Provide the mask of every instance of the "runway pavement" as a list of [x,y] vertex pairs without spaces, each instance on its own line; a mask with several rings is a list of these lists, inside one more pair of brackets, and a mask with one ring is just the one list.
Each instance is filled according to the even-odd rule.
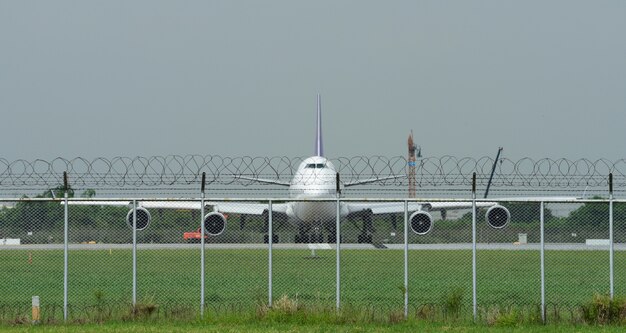
[[[574,251],[591,251],[596,250],[609,251],[609,245],[587,245],[583,243],[550,243],[545,245],[545,250]],[[493,243],[478,243],[477,250],[530,250],[539,251],[541,245],[537,243],[527,244]],[[456,243],[454,244],[408,244],[409,250],[472,250],[472,243]],[[272,245],[274,250],[298,249],[303,250],[334,250],[337,245],[328,243],[310,244],[277,243]],[[404,249],[404,244],[359,244],[348,243],[339,245],[342,250],[400,250]],[[206,250],[231,249],[250,250],[254,249],[259,250],[268,249],[268,244],[256,243],[244,244],[226,243],[220,244],[208,243],[204,245]],[[95,244],[69,244],[69,250],[87,250],[132,249],[133,244],[113,244],[97,243]],[[64,250],[64,244],[25,244],[21,245],[0,245],[0,251],[5,250]],[[137,244],[137,249],[143,250],[200,249],[200,244],[181,244]],[[626,243],[613,244],[615,251],[626,251]]]

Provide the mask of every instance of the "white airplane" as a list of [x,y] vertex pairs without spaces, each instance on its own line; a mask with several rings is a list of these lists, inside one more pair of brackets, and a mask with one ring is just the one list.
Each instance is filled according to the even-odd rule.
[[[290,197],[299,201],[272,204],[272,219],[286,218],[298,231],[294,239],[296,243],[316,243],[323,242],[323,231],[328,231],[328,243],[336,243],[336,235],[335,231],[337,211],[337,203],[333,199],[337,199],[337,170],[331,161],[323,156],[321,100],[318,94],[317,99],[317,123],[315,147],[315,155],[302,161],[290,182],[241,176],[237,178],[258,182],[288,187]],[[339,208],[341,221],[359,218],[363,221],[361,233],[358,237],[358,243],[372,243],[372,216],[379,214],[404,213],[405,207],[403,202],[342,202]],[[213,211],[205,215],[204,220],[206,233],[215,236],[223,233],[227,227],[227,214],[234,214],[264,216],[267,225],[270,206],[266,203],[240,202],[206,202],[206,206],[212,206]],[[429,211],[442,211],[472,208],[472,202],[410,202],[408,208],[410,213],[409,224],[412,231],[421,235],[428,233],[433,228],[433,219]],[[147,228],[151,219],[148,208],[201,209],[199,201],[138,201],[136,214],[138,231]],[[510,221],[510,213],[506,208],[494,202],[479,202],[477,207],[489,207],[486,213],[486,220],[493,228],[502,228]],[[338,189],[397,178],[397,176],[393,176],[341,183]],[[112,202],[76,201],[72,204],[86,205],[90,204],[129,205],[129,202]],[[133,209],[131,208],[126,219],[129,226],[133,226]],[[278,236],[273,234],[273,242],[278,243]],[[266,233],[264,242],[268,242],[269,237]],[[317,199],[330,199],[323,202]]]

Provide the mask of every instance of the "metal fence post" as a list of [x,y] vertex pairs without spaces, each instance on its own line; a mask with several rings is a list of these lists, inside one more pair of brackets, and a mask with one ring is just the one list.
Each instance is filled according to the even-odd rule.
[[340,219],[340,200],[338,195],[336,202],[336,310],[340,310],[340,247],[341,242]]
[[405,200],[404,205],[404,316],[405,320],[408,319],[408,295],[409,297],[408,290],[408,200]]
[[337,171],[336,176],[336,236],[336,297],[336,310],[338,311],[340,308],[340,246],[341,242],[340,219],[340,200],[341,192],[340,179],[340,175]]
[[269,210],[268,221],[268,303],[269,307],[272,307],[273,291],[273,251],[272,253],[273,245],[273,227],[272,210],[273,212],[272,204],[272,200],[269,200],[268,205]]
[[132,253],[132,271],[133,278],[132,285],[133,283],[132,290],[132,302],[133,308],[136,307],[137,297],[137,232],[136,228],[137,212],[137,203],[135,199],[133,201],[133,221],[132,236],[133,240]]
[[476,173],[473,173],[472,188],[472,293],[473,319],[475,323],[477,320],[477,275],[476,244],[477,240],[476,211]]
[[68,207],[68,201],[67,184],[64,196],[64,304],[63,308],[64,316],[64,321],[67,321],[68,317],[68,266],[69,230]]
[[614,297],[614,232],[613,199],[613,175],[611,172],[609,175],[609,236],[610,242],[609,246],[610,256],[609,261],[610,259],[610,297],[612,301]]
[[201,247],[201,286],[200,299],[201,297],[200,309],[201,317],[204,317],[205,301],[205,228],[204,221],[205,209],[204,204],[205,200],[204,185],[204,172],[203,174],[203,181],[201,197],[200,206],[200,211],[201,239],[200,245]]
[[546,323],[546,270],[545,261],[546,257],[545,250],[545,227],[544,206],[544,202],[542,201],[538,208],[542,211],[539,214],[539,224],[540,242],[539,253],[541,265],[541,322]]

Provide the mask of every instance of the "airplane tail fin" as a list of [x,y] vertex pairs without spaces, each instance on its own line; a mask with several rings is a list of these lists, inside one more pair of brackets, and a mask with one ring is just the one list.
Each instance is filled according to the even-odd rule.
[[321,97],[319,93],[317,96],[317,124],[316,133],[315,152],[315,156],[323,156],[323,149],[322,130],[322,126],[321,105]]

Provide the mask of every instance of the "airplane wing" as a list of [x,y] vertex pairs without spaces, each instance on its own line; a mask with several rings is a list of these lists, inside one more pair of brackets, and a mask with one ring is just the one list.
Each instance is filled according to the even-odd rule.
[[[213,206],[214,211],[230,214],[237,214],[260,215],[270,207],[267,203],[241,202],[232,201],[224,202],[212,202],[206,201],[204,206]],[[201,205],[200,201],[137,201],[137,206],[149,209],[180,209],[201,210]],[[99,206],[105,206],[132,207],[132,201],[103,201],[87,200],[73,201],[68,201],[68,205]],[[287,209],[287,204],[283,203],[272,204],[273,212],[285,213]]]
[[407,176],[405,175],[401,175],[399,176],[393,176],[378,178],[374,178],[356,181],[344,183],[344,187],[349,187],[358,185],[362,185],[381,181],[395,179],[404,178]]
[[[371,210],[373,214],[403,213],[405,210],[405,206],[404,202],[383,202],[385,203],[377,202],[349,202],[346,203],[349,213],[354,213],[367,210]],[[408,202],[408,211],[411,212],[422,210],[426,211],[467,209],[472,208],[472,201],[466,202]],[[489,207],[497,205],[497,202],[477,202],[476,207]]]
[[[201,207],[199,201],[143,201],[137,200],[137,207],[152,208],[175,209],[200,209]],[[70,200],[67,205],[82,206],[105,206],[128,207],[132,208],[133,201],[107,201],[85,200]],[[61,204],[65,204],[62,201]]]
[[[473,207],[473,201],[463,201],[455,202],[451,201],[449,202],[408,202],[409,224],[413,232],[422,235],[427,234],[432,229],[434,220],[429,211],[440,211],[444,220],[445,214],[447,210],[468,209]],[[348,212],[347,219],[358,218],[363,219],[363,228],[362,233],[359,237],[359,242],[372,242],[372,237],[371,232],[373,231],[372,222],[372,215],[382,214],[405,213],[405,202],[388,202],[384,203],[360,202],[351,202],[345,204]],[[476,202],[476,207],[490,207],[486,214],[487,221],[493,228],[501,228],[505,226],[510,219],[510,214],[507,209],[501,206],[496,202]]]
[[290,186],[290,183],[281,181],[268,179],[258,178],[243,176],[237,176],[236,179],[241,179],[253,181],[261,183],[276,185],[283,186]]
[[[404,213],[404,202],[348,202],[346,205],[350,213],[361,212],[359,211],[371,210],[373,214]],[[408,211],[413,212],[418,210],[431,211],[453,210],[468,209],[472,208],[472,201],[461,201],[447,202],[442,201],[438,202],[408,202]],[[494,202],[476,201],[477,208],[493,207],[503,202],[526,200],[534,202],[547,201],[557,202],[564,201],[580,200],[580,198],[574,197],[514,197],[510,198],[498,198]]]
[[[536,196],[538,197],[520,197],[500,198],[496,198],[498,202],[521,202],[525,201],[538,203],[542,201],[551,202],[556,202],[565,201],[567,202],[579,200],[584,200],[584,198],[578,197],[551,197],[547,196],[543,197]],[[491,197],[490,200],[494,200]]]
[[[87,200],[89,201],[82,200],[78,201],[72,200],[68,200],[68,205],[83,206],[113,206],[117,207],[132,206],[132,201],[97,201]],[[64,205],[64,201],[60,201],[61,205]]]
[[[228,202],[206,202],[207,205],[213,206],[214,210],[218,212],[230,214],[262,215],[265,210],[266,212],[269,208],[269,204],[265,203],[241,202],[234,202],[230,201]],[[285,203],[279,203],[277,204],[272,204],[272,212],[286,213],[288,205]]]
[[[269,208],[268,203],[257,203],[244,201],[240,202],[235,201],[215,202],[206,201],[205,206],[213,206],[214,211],[231,214],[237,214],[260,215]],[[374,214],[401,213],[404,212],[404,202],[347,202],[345,205],[350,213],[369,210]],[[435,210],[444,210],[467,209],[472,207],[472,202],[408,202],[408,208],[409,212],[420,210],[432,211]],[[149,209],[186,209],[201,210],[200,201],[137,201],[137,206]],[[74,201],[72,200],[67,202],[70,205],[81,205],[88,206],[92,205],[105,206],[132,207],[132,201]],[[284,203],[272,204],[273,211],[283,213],[287,210],[288,204]],[[496,202],[477,202],[477,207],[490,207],[496,205]]]

